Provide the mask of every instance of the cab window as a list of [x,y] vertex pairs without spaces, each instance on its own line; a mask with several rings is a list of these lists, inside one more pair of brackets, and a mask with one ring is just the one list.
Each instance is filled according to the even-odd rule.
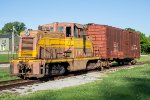
[[81,37],[82,38],[84,34],[84,30],[83,29],[79,29],[79,37]]
[[53,27],[50,27],[49,31],[52,32],[54,31]]
[[60,28],[59,26],[57,31],[60,32],[64,32],[64,27],[60,26]]
[[78,37],[78,28],[76,27],[74,27],[74,37]]
[[71,27],[66,27],[66,37],[70,37],[71,35]]

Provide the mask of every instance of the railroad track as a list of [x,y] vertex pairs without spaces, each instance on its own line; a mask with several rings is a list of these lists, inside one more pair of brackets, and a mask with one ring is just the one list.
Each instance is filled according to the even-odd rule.
[[0,64],[10,64],[10,62],[0,62]]
[[0,91],[8,89],[15,88],[22,86],[31,85],[40,81],[36,80],[28,80],[18,79],[16,80],[2,81],[0,83]]
[[146,61],[144,62],[138,62],[137,64],[133,65],[124,65],[120,66],[118,65],[108,68],[110,69],[105,69],[102,71],[100,72],[108,72],[115,71],[123,69],[128,69],[132,67],[138,67],[138,65],[150,64],[150,61]]
[[103,73],[106,72],[116,71],[118,70],[131,68],[129,67],[133,66],[131,67],[136,67],[137,65],[150,64],[150,62],[140,62],[135,65],[131,65],[117,66],[110,67],[109,69],[105,68],[105,69],[101,71],[98,69],[91,70],[87,71],[83,71],[71,72],[68,74],[61,76],[46,77],[38,80],[27,80],[19,79],[15,80],[5,81],[0,82],[0,91],[8,89],[16,88],[22,86],[31,85],[35,83],[40,83],[48,81],[53,80],[63,79],[68,77],[75,76],[88,73],[99,71]]

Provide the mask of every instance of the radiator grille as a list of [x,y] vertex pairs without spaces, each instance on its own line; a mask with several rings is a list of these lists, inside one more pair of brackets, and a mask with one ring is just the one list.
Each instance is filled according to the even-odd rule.
[[22,51],[21,55],[24,56],[32,56],[33,46],[33,38],[28,38],[30,37],[26,38],[22,38]]

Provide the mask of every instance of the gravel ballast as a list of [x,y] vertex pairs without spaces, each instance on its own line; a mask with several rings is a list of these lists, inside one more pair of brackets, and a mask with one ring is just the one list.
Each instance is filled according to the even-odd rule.
[[91,82],[93,82],[97,80],[101,80],[101,77],[105,75],[104,74],[98,71],[99,72],[93,72],[89,73],[76,76],[72,76],[67,78],[56,80],[46,82],[33,84],[34,85],[22,86],[18,88],[13,88],[9,90],[5,90],[1,91],[4,92],[19,93],[21,95],[23,95],[36,92],[36,91],[45,90],[52,90],[61,89],[66,87],[75,86],[88,83]]

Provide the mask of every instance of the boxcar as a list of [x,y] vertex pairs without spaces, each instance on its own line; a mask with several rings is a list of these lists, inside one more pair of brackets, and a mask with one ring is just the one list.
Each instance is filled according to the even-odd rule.
[[120,63],[121,62],[128,62],[132,61],[133,64],[134,63],[136,62],[132,60],[136,59],[134,58],[139,58],[140,56],[140,34],[136,32],[129,32],[129,31],[117,28],[105,25],[92,24],[88,24],[87,27],[87,33],[91,38],[93,45],[94,52],[94,56],[99,56],[104,60],[114,60]]

